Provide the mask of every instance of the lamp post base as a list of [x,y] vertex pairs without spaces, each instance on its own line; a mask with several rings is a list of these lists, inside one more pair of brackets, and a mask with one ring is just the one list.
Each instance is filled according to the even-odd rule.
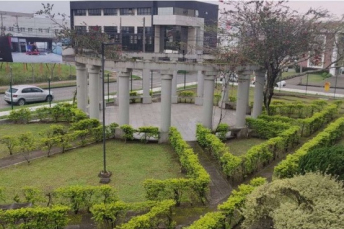
[[106,172],[101,171],[98,175],[99,178],[100,176],[100,183],[102,184],[106,184],[110,183],[111,179],[110,178],[112,174],[112,173],[108,171]]

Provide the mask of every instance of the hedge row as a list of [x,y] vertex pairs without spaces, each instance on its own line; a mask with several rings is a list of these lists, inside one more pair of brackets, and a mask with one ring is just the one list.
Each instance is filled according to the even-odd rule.
[[177,205],[180,204],[184,196],[184,194],[188,195],[188,199],[192,201],[194,194],[198,197],[200,201],[204,203],[206,199],[207,192],[209,188],[210,176],[200,164],[197,156],[190,147],[183,139],[181,135],[175,127],[171,127],[169,133],[169,139],[172,146],[175,151],[179,157],[180,163],[181,163],[182,171],[186,171],[187,178],[173,179],[161,180],[149,179],[144,182],[144,187],[146,191],[146,195],[147,199],[152,200],[174,199]]
[[341,117],[332,123],[325,129],[315,137],[306,143],[299,149],[293,154],[287,156],[287,158],[278,164],[274,169],[274,175],[280,178],[289,178],[296,174],[298,170],[298,163],[301,157],[306,154],[311,150],[317,148],[326,146],[330,146],[335,143],[338,139],[342,137],[344,133],[344,117]]
[[34,111],[29,110],[31,109],[26,108],[14,110],[10,111],[9,120],[15,123],[21,123],[25,124],[35,119],[41,122],[77,122],[84,119],[87,119],[87,115],[82,111],[72,104],[66,103],[59,103],[54,106],[50,108],[46,107],[39,108]]
[[50,208],[48,207],[21,208],[20,209],[6,210],[0,210],[0,225],[4,228],[20,228],[49,229],[53,229],[64,228],[67,224],[69,220],[67,216],[69,208],[65,206],[54,206]]
[[290,125],[286,123],[284,123],[280,121],[274,121],[266,122],[265,120],[259,119],[250,118],[246,118],[246,123],[249,129],[253,129],[256,137],[264,139],[269,139],[278,136],[278,134],[287,129],[291,126]]
[[196,134],[198,143],[204,148],[208,150],[221,164],[222,170],[229,178],[242,180],[247,175],[248,175],[269,163],[273,159],[279,157],[279,153],[286,151],[298,144],[299,138],[299,127],[295,126],[292,126],[282,132],[276,137],[270,139],[263,143],[250,148],[245,155],[239,157],[231,154],[227,146],[208,129],[199,124],[197,126]]
[[300,102],[294,103],[286,103],[282,101],[276,101],[271,104],[269,108],[271,116],[272,115],[279,115],[296,118],[304,118],[312,116],[315,112],[318,112],[322,110],[327,103],[326,101],[322,100],[317,100],[313,102],[311,103],[313,104],[304,104]]
[[163,226],[165,226],[162,228],[174,228],[175,224],[172,219],[172,209],[173,207],[176,203],[172,200],[166,200],[159,203],[159,204],[155,206],[146,214],[135,217],[134,217],[127,223],[118,226],[115,228],[124,229],[142,229],[159,228]]
[[248,185],[243,184],[238,187],[238,190],[234,190],[226,202],[218,206],[218,212],[211,212],[206,214],[192,224],[186,229],[200,229],[198,228],[207,229],[232,228],[233,223],[240,221],[242,217],[240,214],[240,210],[244,205],[246,200],[246,196],[249,194],[257,187],[264,184],[266,182],[265,178],[256,178],[252,179]]
[[147,143],[149,139],[154,138],[154,139],[158,139],[159,137],[159,131],[158,127],[151,126],[141,127],[137,129],[135,129],[130,125],[122,125],[120,128],[123,132],[124,133],[123,138],[125,141],[130,140],[134,140],[134,133],[137,133],[141,135],[141,140]]

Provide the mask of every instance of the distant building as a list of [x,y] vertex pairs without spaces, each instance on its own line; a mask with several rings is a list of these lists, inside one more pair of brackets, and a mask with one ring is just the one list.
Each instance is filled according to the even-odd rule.
[[[70,1],[71,19],[71,27],[81,32],[87,32],[92,29],[101,31],[108,34],[110,38],[121,45],[124,51],[140,52],[142,51],[160,53],[201,53],[208,48],[215,48],[217,44],[217,37],[218,5],[208,3],[193,1]],[[144,39],[142,34],[145,29],[145,47],[143,48]],[[212,30],[207,30],[212,27]]]
[[[11,48],[12,52],[26,52],[35,43],[40,52],[59,52],[60,55],[62,50],[56,50],[54,42],[56,42],[56,34],[61,28],[55,24],[49,19],[38,16],[34,14],[16,12],[0,11],[0,36],[11,36]],[[56,19],[61,22],[63,20]]]

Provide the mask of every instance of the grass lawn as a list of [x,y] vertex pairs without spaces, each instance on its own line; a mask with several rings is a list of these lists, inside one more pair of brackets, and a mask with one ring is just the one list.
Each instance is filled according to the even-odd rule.
[[226,144],[229,148],[230,153],[236,156],[240,156],[245,154],[250,148],[256,145],[258,145],[267,140],[262,139],[254,138],[251,138],[247,139],[233,139],[226,142]]
[[[308,83],[316,83],[321,82],[325,80],[325,81],[327,80],[323,78],[321,73],[317,73],[313,74],[308,74]],[[302,79],[301,83],[303,84],[306,84],[307,82],[307,75],[303,76],[302,75]]]
[[[48,124],[38,123],[40,124],[33,123],[32,123],[24,125],[22,124],[4,124],[0,125],[0,138],[6,135],[14,136],[18,136],[22,133],[31,132],[36,139],[41,137],[39,134],[39,132],[47,130],[50,126],[52,124]],[[9,152],[7,148],[4,144],[0,144],[0,158],[6,157],[9,156]],[[18,147],[16,151],[20,150],[18,149]]]
[[[144,201],[145,192],[142,184],[146,178],[163,179],[181,177],[180,168],[177,157],[169,145],[159,144],[126,143],[112,140],[107,142],[106,146],[107,156],[107,169],[113,173],[110,184],[118,190],[118,194],[121,200],[129,202]],[[48,158],[43,158],[32,161],[30,165],[25,163],[20,165],[0,170],[0,187],[5,187],[13,192],[24,186],[32,186],[37,187],[43,190],[50,190],[58,187],[72,185],[100,185],[97,175],[103,169],[102,148],[102,144],[95,144],[90,146],[84,147]]]

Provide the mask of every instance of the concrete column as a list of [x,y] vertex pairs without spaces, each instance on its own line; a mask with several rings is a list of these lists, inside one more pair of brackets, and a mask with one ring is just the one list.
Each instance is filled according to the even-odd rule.
[[223,79],[222,77],[222,83],[221,98],[218,104],[219,107],[225,108],[225,103],[229,102],[229,95],[228,97],[229,91],[229,75],[227,74],[226,73]]
[[212,129],[212,124],[213,116],[212,118],[213,112],[213,103],[215,79],[217,73],[215,72],[206,72],[204,78],[204,87],[203,106],[203,111],[202,124],[207,128]]
[[261,114],[263,105],[263,93],[265,82],[265,72],[263,71],[256,71],[255,75],[256,77],[254,93],[254,100],[252,116],[254,118],[256,118]]
[[177,86],[177,72],[178,72],[176,69],[174,72],[173,70],[172,86],[172,103],[176,104],[177,102],[178,104]]
[[197,97],[195,99],[195,104],[198,105],[203,105],[203,99],[204,83],[204,76],[202,72],[203,71],[198,71],[197,74],[197,83],[198,81],[197,88]]
[[87,89],[88,83],[85,64],[77,63],[76,64],[76,69],[77,97],[77,106],[78,108],[86,113],[87,111],[88,98]]
[[173,72],[171,71],[162,71],[161,73],[162,75],[161,80],[162,78],[161,87],[161,114],[160,133],[160,137],[159,142],[162,143],[168,142],[168,135],[169,129],[171,125],[171,109],[172,101],[171,97],[172,85]]
[[237,94],[236,113],[236,126],[237,128],[241,128],[245,127],[246,122],[245,117],[246,119],[246,115],[248,103],[248,93],[250,81],[250,76],[248,72],[242,72],[238,74],[238,89]]
[[115,87],[116,93],[116,98],[114,100],[114,105],[117,106],[118,106],[118,101],[119,97],[118,99],[119,91],[119,77],[120,73],[118,70],[116,73],[116,87],[115,85],[116,89]]
[[119,120],[118,124],[121,126],[122,125],[129,124],[129,102],[130,98],[129,91],[129,79],[131,75],[131,70],[127,69],[119,73],[119,83],[118,103],[119,109],[118,107],[119,113]]
[[150,88],[151,70],[149,69],[143,69],[143,75],[142,73],[143,81],[143,102],[144,104],[148,104],[152,103],[152,97],[150,95]]
[[89,73],[89,114],[90,118],[100,119],[99,118],[99,107],[99,92],[100,94],[99,87],[99,79],[100,81],[99,75],[100,67],[98,66],[93,66],[93,65],[88,69]]

